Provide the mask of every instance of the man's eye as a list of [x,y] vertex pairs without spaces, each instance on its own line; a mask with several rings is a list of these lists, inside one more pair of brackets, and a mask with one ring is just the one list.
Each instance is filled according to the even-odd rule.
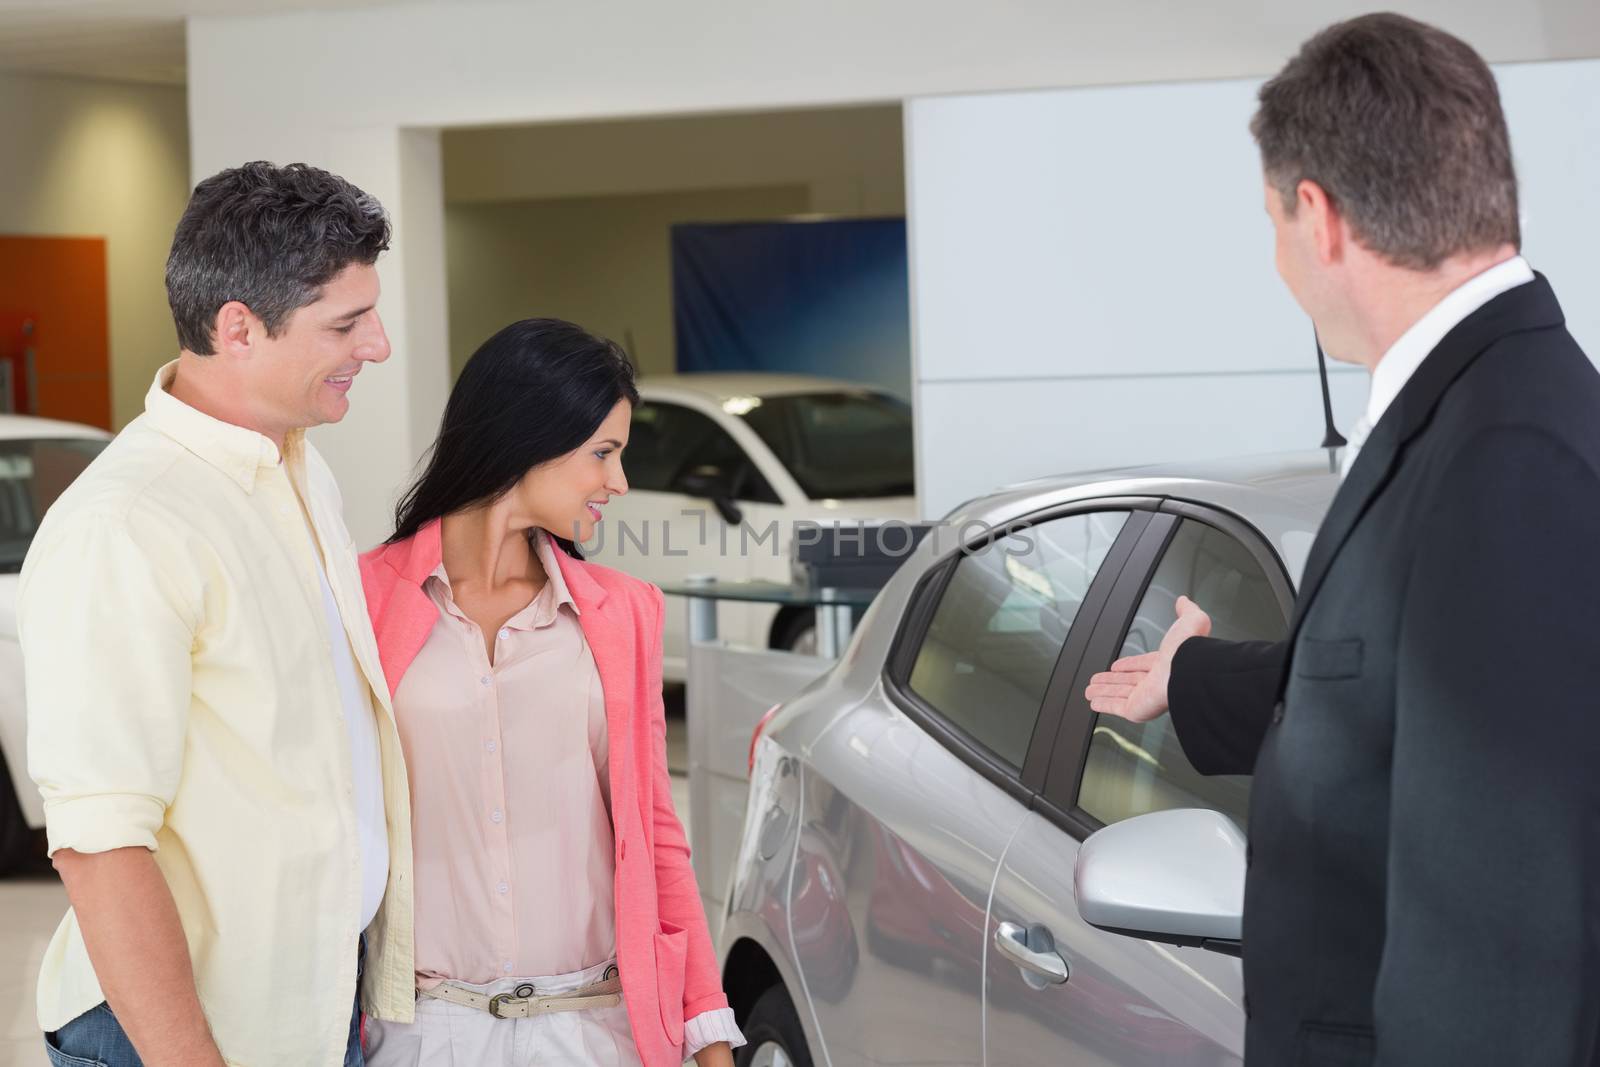
[[356,324],[352,322],[343,326],[337,326],[333,328],[338,334],[347,335],[352,332]]

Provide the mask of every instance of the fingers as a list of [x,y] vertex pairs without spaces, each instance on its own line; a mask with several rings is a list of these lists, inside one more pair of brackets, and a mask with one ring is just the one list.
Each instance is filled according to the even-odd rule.
[[1100,674],[1093,677],[1085,690],[1085,696],[1092,701],[1101,697],[1117,697],[1126,698],[1146,676],[1142,675],[1133,676],[1133,680],[1125,680],[1128,676]]
[[1109,668],[1110,672],[1118,673],[1123,672],[1147,672],[1157,666],[1162,654],[1159,650],[1142,654],[1121,658],[1112,663]]

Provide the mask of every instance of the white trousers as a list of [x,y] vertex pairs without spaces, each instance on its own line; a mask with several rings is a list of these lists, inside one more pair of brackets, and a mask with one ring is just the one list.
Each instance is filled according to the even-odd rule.
[[[423,996],[417,999],[414,1023],[406,1024],[368,1020],[366,1063],[372,1067],[628,1067],[642,1067],[623,1001],[612,1007],[553,1012],[524,1019],[498,1019],[481,1010]],[[518,985],[533,984],[539,996],[571,993],[602,980],[609,963],[569,974],[540,978],[509,978],[484,984],[458,983],[487,995],[512,994]]]

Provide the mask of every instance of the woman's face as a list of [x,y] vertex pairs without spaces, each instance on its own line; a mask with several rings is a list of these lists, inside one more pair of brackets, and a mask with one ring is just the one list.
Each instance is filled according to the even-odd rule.
[[628,440],[632,409],[629,401],[620,399],[585,444],[570,453],[528,471],[513,491],[519,505],[517,509],[535,525],[553,534],[579,542],[590,540],[601,517],[601,510],[611,497],[627,493],[628,485],[622,466],[622,454]]

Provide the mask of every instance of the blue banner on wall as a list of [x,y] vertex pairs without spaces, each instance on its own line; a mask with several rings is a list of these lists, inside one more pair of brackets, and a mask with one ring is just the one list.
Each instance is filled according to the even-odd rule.
[[910,398],[910,348],[906,234],[904,218],[674,225],[671,232],[677,369],[684,372],[723,371],[762,371],[811,374],[871,384],[906,400]]

